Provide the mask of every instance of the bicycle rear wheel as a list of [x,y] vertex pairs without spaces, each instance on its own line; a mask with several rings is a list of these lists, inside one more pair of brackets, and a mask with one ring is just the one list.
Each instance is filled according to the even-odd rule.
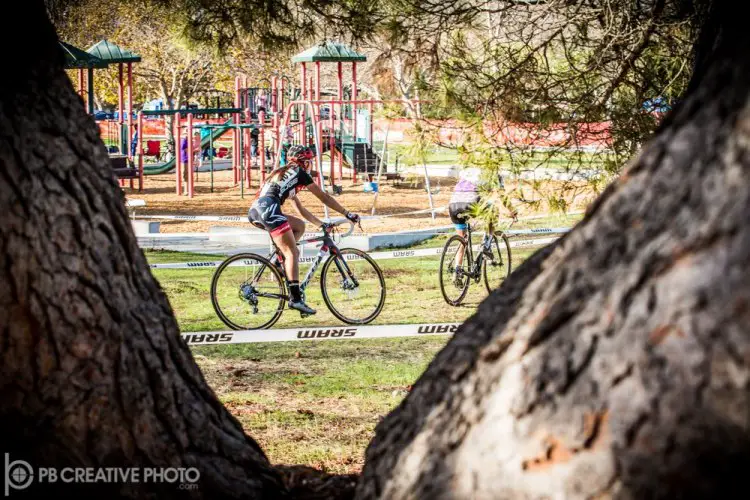
[[445,244],[441,258],[439,276],[441,292],[447,303],[453,306],[457,306],[462,302],[466,295],[470,284],[470,279],[469,257],[466,251],[466,241],[458,235],[453,235]]
[[373,259],[366,253],[356,249],[341,249],[338,256],[332,254],[325,263],[321,272],[321,291],[325,302],[330,311],[340,320],[348,324],[368,324],[379,315],[384,305],[386,294],[385,281],[381,270]]
[[212,279],[210,292],[212,304],[216,313],[225,325],[235,330],[267,329],[276,322],[282,313],[286,296],[284,283],[278,270],[265,258],[255,254],[248,253],[235,255],[225,260],[217,269]]
[[511,251],[509,241],[505,234],[501,234],[499,239],[497,235],[493,235],[489,253],[485,253],[483,261],[483,272],[485,285],[488,293],[502,285],[503,281],[511,274]]

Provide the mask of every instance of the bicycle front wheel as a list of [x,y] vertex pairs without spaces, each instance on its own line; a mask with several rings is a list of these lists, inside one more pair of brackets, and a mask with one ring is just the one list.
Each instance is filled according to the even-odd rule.
[[466,241],[458,235],[453,235],[445,244],[441,258],[439,276],[441,291],[443,296],[447,303],[453,306],[458,306],[464,299],[468,290],[471,278],[469,256],[466,251]]
[[267,329],[276,322],[282,313],[286,297],[284,283],[278,270],[265,258],[255,254],[248,253],[235,255],[227,259],[217,268],[211,283],[211,299],[215,312],[225,325],[235,330]]
[[485,285],[488,293],[501,286],[504,281],[511,273],[511,252],[509,240],[505,234],[501,234],[499,238],[496,234],[492,238],[489,251],[485,251],[483,263],[483,272]]
[[381,270],[373,259],[366,253],[356,249],[341,249],[338,255],[331,255],[325,263],[321,272],[321,290],[325,303],[334,316],[348,324],[368,324],[379,315],[384,305],[386,294],[385,281]]

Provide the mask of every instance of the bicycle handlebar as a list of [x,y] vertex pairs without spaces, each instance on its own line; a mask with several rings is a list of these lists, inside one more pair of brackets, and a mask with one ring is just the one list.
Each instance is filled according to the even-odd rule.
[[348,223],[350,226],[349,230],[345,233],[337,235],[342,238],[352,234],[356,225],[353,222],[346,218],[340,218],[336,219],[326,222],[334,226],[338,226],[344,223]]

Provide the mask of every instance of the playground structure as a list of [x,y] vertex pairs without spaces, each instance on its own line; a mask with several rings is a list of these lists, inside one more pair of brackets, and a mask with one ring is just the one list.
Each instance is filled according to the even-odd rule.
[[[91,46],[85,51],[70,44],[61,41],[60,45],[65,57],[65,69],[73,69],[78,71],[77,85],[78,93],[89,114],[94,114],[94,90],[95,84],[94,69],[106,69],[113,65],[118,65],[118,113],[114,120],[104,120],[99,122],[100,133],[109,151],[113,169],[123,187],[127,178],[132,190],[134,178],[139,180],[139,190],[142,189],[142,177],[134,166],[128,146],[131,142],[134,131],[133,108],[133,63],[141,62],[141,56],[110,41],[103,39]],[[125,70],[127,70],[127,100],[125,96]],[[127,111],[127,120],[124,119]]]
[[[229,137],[233,146],[219,152],[218,157],[231,160],[234,186],[239,186],[243,197],[246,188],[251,190],[252,170],[257,169],[261,184],[269,171],[283,164],[285,151],[292,145],[305,144],[316,152],[316,159],[311,173],[318,184],[325,189],[326,169],[329,183],[334,185],[345,178],[345,166],[352,182],[356,184],[358,174],[373,177],[380,163],[380,156],[372,148],[373,125],[372,118],[374,106],[384,101],[357,99],[357,63],[367,60],[364,56],[341,44],[325,42],[294,56],[293,62],[300,64],[300,83],[296,88],[285,78],[271,76],[268,87],[248,87],[246,76],[235,77],[235,108],[141,111],[138,116],[138,130],[144,131],[138,138],[136,147],[139,176],[175,172],[176,193],[194,197],[195,156],[208,150],[213,191],[214,141]],[[162,155],[155,141],[145,141],[144,117],[174,115],[172,135],[176,144],[185,145],[184,137],[191,137],[188,154],[173,152],[168,162],[150,165],[145,162],[145,157]],[[320,72],[322,62],[335,62],[337,66],[337,93],[329,92],[330,99],[323,99]],[[343,68],[344,63],[351,63],[352,84],[349,96],[344,93]],[[224,114],[224,121],[211,123],[203,117],[210,114]],[[330,168],[324,169],[322,156],[328,152]],[[198,142],[195,138],[195,130],[207,131]],[[314,75],[309,75],[308,64],[314,64]]]
[[[192,198],[195,194],[196,155],[209,160],[212,183],[217,160],[221,171],[231,163],[233,182],[244,198],[245,188],[251,189],[252,170],[258,170],[259,180],[263,184],[268,172],[284,163],[286,150],[292,145],[303,144],[312,148],[316,154],[312,174],[317,183],[325,190],[327,185],[334,186],[348,177],[354,185],[363,175],[371,181],[381,164],[381,155],[373,149],[373,114],[376,106],[385,104],[380,100],[358,98],[357,64],[366,61],[365,56],[340,43],[322,42],[294,56],[292,62],[299,65],[299,81],[295,83],[286,77],[275,75],[265,80],[267,86],[249,87],[245,76],[236,76],[234,108],[216,108],[141,110],[134,120],[132,63],[142,61],[140,56],[107,40],[102,40],[85,51],[60,42],[66,53],[67,69],[78,69],[78,91],[89,113],[94,114],[94,70],[117,64],[119,71],[118,113],[115,120],[99,120],[100,133],[108,147],[114,170],[122,187],[129,178],[131,190],[137,178],[139,193],[144,189],[144,176],[175,172],[175,193]],[[323,89],[321,78],[322,63],[336,63],[336,88]],[[344,84],[344,65],[351,65],[351,82]],[[223,146],[214,154],[217,140],[232,146]],[[171,128],[168,132],[167,116],[172,118]],[[323,166],[326,154],[329,165]],[[167,144],[166,152],[163,147],[164,138]]]

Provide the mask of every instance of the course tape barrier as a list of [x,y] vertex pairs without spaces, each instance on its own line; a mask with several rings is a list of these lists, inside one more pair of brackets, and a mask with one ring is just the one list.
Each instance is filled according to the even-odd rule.
[[[407,258],[442,255],[443,251],[443,247],[421,249],[385,251],[368,253],[368,255],[375,260],[382,260]],[[218,267],[224,260],[218,261],[205,261],[170,263],[158,263],[150,264],[150,269],[188,269],[211,268]],[[548,244],[554,242],[558,238],[535,238],[537,239],[518,240],[509,242],[511,247],[528,247]],[[244,259],[230,263],[229,267],[245,267],[254,265],[251,261]],[[299,264],[305,264],[312,263],[318,256],[311,256],[309,257],[300,257]],[[359,260],[362,258],[354,254],[348,254],[344,256],[348,260]],[[478,251],[479,245],[472,247]]]
[[[193,221],[222,222],[242,222],[249,223],[247,215],[238,216],[224,215],[180,215],[159,214],[155,215],[143,215],[133,216],[133,219],[157,219],[170,220]],[[360,216],[364,220],[372,220],[376,219],[412,215],[434,212],[436,213],[443,212],[449,208],[444,206],[433,209],[425,209],[402,213],[389,214],[369,216]],[[540,215],[526,216],[519,217],[518,220],[533,220],[545,218],[553,216],[555,214],[538,214]],[[584,214],[581,211],[567,213],[568,216]]]
[[[165,214],[163,215],[139,215],[133,219],[158,219],[169,220],[192,221],[227,222],[243,222],[250,223],[246,215],[241,216],[219,215],[171,215]],[[361,216],[361,220],[371,220],[383,218],[411,215],[434,212],[436,213],[445,211],[448,207],[440,207],[433,209],[426,209],[402,213],[378,215],[372,216]]]
[[440,335],[453,335],[461,323],[424,323],[420,324],[345,326],[320,326],[301,328],[254,330],[221,331],[182,333],[181,336],[188,345],[216,345],[269,342],[331,340],[370,338],[383,338]]
[[[240,236],[263,235],[263,231],[260,230],[256,231],[220,232],[211,232],[161,233],[139,234],[136,238],[149,239],[177,239],[201,237],[201,238],[221,236]],[[502,232],[508,236],[544,234],[556,234],[569,232],[572,228],[534,228],[528,229],[506,230]],[[414,231],[408,231],[385,233],[366,233],[356,234],[353,236],[372,236],[376,235],[380,236],[422,234],[430,234],[430,231],[424,230],[416,230]],[[454,226],[440,226],[442,227],[429,228],[436,233],[452,230]],[[322,236],[322,233],[304,233],[301,239],[307,239]],[[483,235],[485,232],[475,232],[474,235]],[[339,236],[334,233],[333,237]]]

